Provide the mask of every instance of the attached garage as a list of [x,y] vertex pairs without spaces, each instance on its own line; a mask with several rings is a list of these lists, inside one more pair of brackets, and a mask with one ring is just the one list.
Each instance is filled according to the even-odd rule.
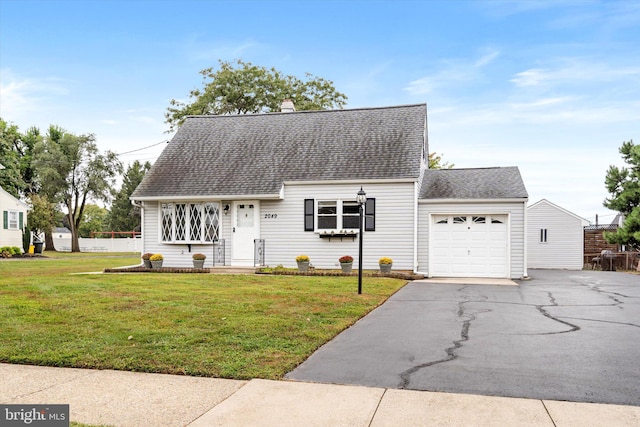
[[502,168],[428,170],[421,188],[418,211],[418,271],[430,277],[463,277],[518,278],[527,276],[525,258],[525,214],[527,194],[517,167]]

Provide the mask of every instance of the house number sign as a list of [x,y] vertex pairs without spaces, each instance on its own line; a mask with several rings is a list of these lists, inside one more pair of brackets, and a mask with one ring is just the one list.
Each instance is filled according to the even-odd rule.
[[273,213],[265,213],[264,216],[265,219],[275,219],[277,218],[277,214]]

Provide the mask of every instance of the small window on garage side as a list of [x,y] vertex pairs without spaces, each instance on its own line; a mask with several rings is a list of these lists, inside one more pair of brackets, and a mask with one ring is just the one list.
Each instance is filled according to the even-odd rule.
[[466,224],[466,217],[462,216],[454,216],[453,219],[453,224]]
[[547,243],[547,239],[548,235],[547,230],[545,227],[544,229],[540,229],[540,243]]

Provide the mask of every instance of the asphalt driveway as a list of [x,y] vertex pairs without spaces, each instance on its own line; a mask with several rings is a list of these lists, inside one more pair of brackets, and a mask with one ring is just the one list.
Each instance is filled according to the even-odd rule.
[[318,350],[306,361],[287,375],[288,379],[304,381],[514,397],[635,405],[640,407],[640,275],[614,272],[530,270],[531,280],[518,282],[518,286],[449,284],[418,281],[408,284],[381,306]]

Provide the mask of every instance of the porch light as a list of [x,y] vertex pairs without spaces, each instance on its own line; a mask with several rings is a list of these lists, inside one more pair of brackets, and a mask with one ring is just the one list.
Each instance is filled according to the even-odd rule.
[[359,206],[359,241],[358,272],[358,294],[362,294],[362,280],[363,238],[363,227],[364,211],[366,200],[366,194],[361,185],[361,189],[357,192],[356,200]]

